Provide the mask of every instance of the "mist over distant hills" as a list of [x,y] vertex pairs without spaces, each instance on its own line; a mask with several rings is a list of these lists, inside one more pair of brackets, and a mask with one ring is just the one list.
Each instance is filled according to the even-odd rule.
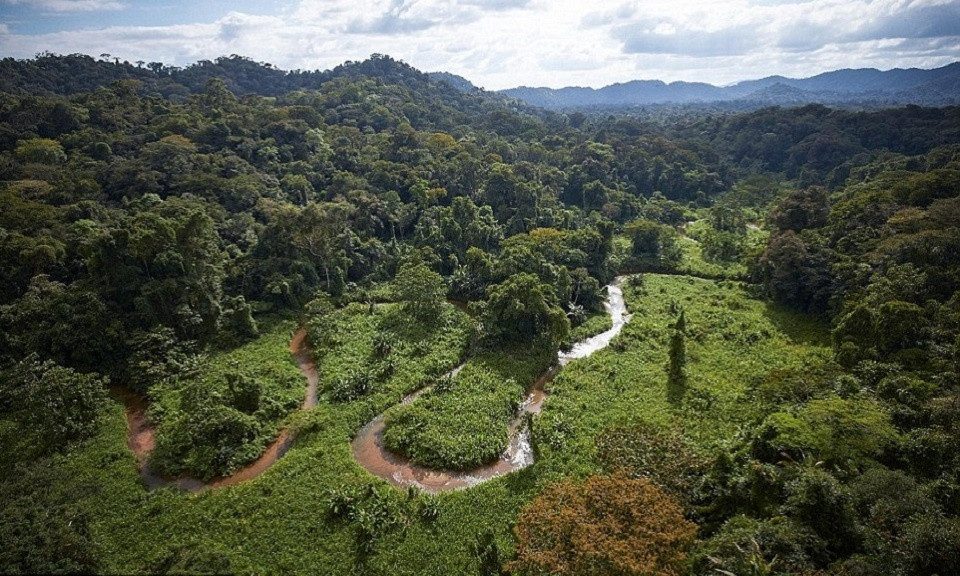
[[[960,104],[960,61],[937,69],[896,69],[885,71],[874,69],[843,69],[798,79],[776,76],[744,81],[729,86],[721,87],[706,83],[681,81],[668,83],[657,80],[637,80],[609,85],[602,88],[568,87],[557,89],[524,86],[499,91],[503,95],[521,100],[529,104],[550,109],[631,107],[658,104],[682,104],[736,102],[764,105],[785,105],[810,103],[891,105],[912,104],[935,106]],[[456,88],[464,89],[464,78],[457,77]]]

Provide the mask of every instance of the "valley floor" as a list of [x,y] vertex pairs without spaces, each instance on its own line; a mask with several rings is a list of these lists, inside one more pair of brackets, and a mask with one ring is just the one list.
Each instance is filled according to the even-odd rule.
[[[299,435],[289,452],[261,476],[246,483],[190,495],[172,489],[144,490],[133,457],[127,446],[123,407],[116,403],[106,416],[99,436],[81,448],[51,463],[63,470],[58,483],[91,486],[80,503],[92,519],[91,529],[106,565],[117,572],[142,572],[170,560],[172,550],[181,564],[212,554],[229,558],[232,569],[245,573],[377,574],[444,575],[477,573],[470,548],[479,532],[492,527],[503,550],[513,549],[511,526],[522,506],[546,485],[562,477],[584,475],[597,471],[595,436],[610,426],[639,422],[679,430],[701,451],[721,450],[742,425],[758,416],[747,387],[773,369],[817,363],[829,355],[827,327],[818,321],[784,311],[751,296],[743,283],[647,273],[641,286],[627,282],[624,292],[633,319],[608,348],[566,366],[550,386],[550,395],[533,426],[539,456],[533,466],[470,489],[429,497],[437,516],[413,513],[426,496],[407,494],[370,475],[354,461],[349,441],[364,424],[429,378],[459,363],[466,340],[463,315],[450,306],[441,327],[429,333],[422,327],[398,327],[388,304],[370,315],[358,308],[337,312],[335,332],[344,336],[318,344],[318,366],[323,391],[370,354],[371,343],[378,330],[389,329],[398,340],[402,365],[363,399],[336,403],[322,393],[318,405],[289,419]],[[401,520],[367,539],[362,526],[330,514],[330,492],[373,484],[376,494],[396,493],[383,499]],[[666,400],[667,337],[678,306],[686,310],[688,389],[679,407]],[[285,342],[276,345],[276,355],[289,354]]]

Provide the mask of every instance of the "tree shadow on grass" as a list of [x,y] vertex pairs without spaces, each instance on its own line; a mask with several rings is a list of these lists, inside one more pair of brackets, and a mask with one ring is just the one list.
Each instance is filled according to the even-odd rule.
[[776,328],[794,342],[814,346],[829,347],[831,343],[829,325],[823,317],[794,311],[782,305],[769,302],[765,304],[763,314]]

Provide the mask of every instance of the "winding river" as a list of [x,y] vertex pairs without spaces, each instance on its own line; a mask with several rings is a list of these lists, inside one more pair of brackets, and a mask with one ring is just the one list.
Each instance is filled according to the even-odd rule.
[[[531,388],[516,415],[509,424],[509,445],[498,460],[468,471],[434,470],[414,464],[407,458],[390,452],[383,446],[384,415],[380,415],[363,427],[351,442],[353,454],[357,462],[369,472],[398,486],[415,486],[425,491],[433,493],[465,488],[531,465],[534,457],[525,415],[539,413],[546,397],[545,387],[568,362],[586,357],[607,346],[629,320],[621,288],[622,276],[618,278],[607,287],[608,297],[604,305],[612,321],[612,328],[576,344],[569,351],[558,354],[557,362],[539,377]],[[149,424],[146,399],[127,390],[118,388],[113,391],[125,406],[128,431],[127,444],[136,457],[143,484],[150,490],[169,486],[192,492],[232,485],[257,477],[284,455],[293,443],[294,433],[288,428],[282,429],[277,437],[257,459],[230,475],[206,482],[185,476],[173,478],[160,475],[149,465],[149,457],[155,447],[155,429]],[[302,409],[309,409],[316,405],[318,392],[318,375],[304,328],[299,328],[291,339],[290,350],[306,379],[307,386]],[[410,394],[402,399],[402,403],[409,404],[428,391],[429,387]],[[448,373],[454,378],[464,366],[460,365]]]
[[[282,429],[276,438],[257,459],[228,476],[216,478],[208,482],[188,477],[180,477],[172,478],[160,475],[149,466],[149,457],[155,447],[155,429],[150,425],[147,415],[147,404],[144,398],[125,389],[116,389],[114,392],[125,405],[128,433],[127,444],[136,457],[139,470],[144,485],[150,490],[171,485],[184,491],[197,492],[205,489],[233,485],[257,477],[284,455],[293,443],[294,433],[288,428]],[[307,339],[306,329],[301,327],[293,334],[289,348],[307,382],[305,397],[301,407],[304,411],[316,405],[318,392],[318,375]]]
[[[412,463],[408,458],[391,452],[385,448],[382,437],[385,425],[384,414],[379,415],[360,430],[352,442],[352,451],[357,462],[371,473],[398,486],[415,486],[427,492],[434,493],[466,488],[505,474],[530,466],[534,458],[526,415],[539,413],[546,397],[545,387],[556,375],[563,366],[573,360],[586,357],[607,346],[631,318],[627,311],[621,287],[623,277],[619,277],[607,287],[608,297],[604,305],[612,321],[612,328],[574,345],[569,351],[558,354],[557,362],[538,378],[528,393],[516,415],[509,424],[509,445],[500,458],[493,462],[468,471],[435,470]],[[429,389],[422,389],[405,397],[401,402],[408,405]],[[449,373],[454,376],[461,370],[462,364]]]

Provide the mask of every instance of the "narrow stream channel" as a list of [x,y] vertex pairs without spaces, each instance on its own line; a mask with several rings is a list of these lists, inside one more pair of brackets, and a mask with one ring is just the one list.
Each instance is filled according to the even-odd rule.
[[[604,305],[612,321],[612,328],[574,345],[569,351],[558,354],[557,362],[537,379],[509,426],[510,443],[499,459],[489,464],[467,471],[435,470],[414,464],[408,458],[392,453],[384,447],[382,436],[385,425],[383,414],[379,415],[360,430],[352,442],[352,451],[357,462],[369,472],[398,486],[415,486],[427,492],[435,493],[470,487],[491,479],[531,465],[534,459],[533,451],[530,443],[530,432],[526,424],[526,415],[539,413],[546,397],[545,387],[556,375],[563,366],[573,360],[586,357],[607,346],[631,318],[627,311],[621,287],[623,277],[619,277],[607,287],[608,297]],[[401,403],[408,404],[428,390],[422,389],[405,397]],[[462,368],[462,364],[449,373],[455,376]]]
[[[557,362],[539,377],[528,393],[516,415],[509,424],[509,445],[501,457],[492,463],[467,471],[434,470],[414,464],[407,458],[390,452],[383,446],[384,415],[380,415],[363,427],[352,441],[352,451],[357,462],[370,472],[398,486],[414,486],[433,493],[465,488],[531,465],[534,459],[525,415],[539,413],[546,397],[545,387],[568,362],[586,357],[607,346],[629,320],[621,288],[622,276],[618,278],[607,287],[608,297],[604,305],[612,321],[612,328],[576,344],[569,351],[558,354]],[[293,443],[294,433],[285,427],[259,458],[230,475],[206,482],[190,477],[172,478],[160,475],[149,466],[149,457],[155,447],[155,431],[148,421],[146,399],[125,389],[117,388],[113,392],[125,406],[128,431],[127,444],[136,457],[142,481],[149,490],[169,486],[192,492],[232,485],[257,477],[283,456]],[[290,350],[307,382],[302,409],[306,410],[316,405],[318,392],[318,375],[304,328],[298,328],[290,342]],[[430,389],[425,387],[404,397],[401,402],[408,405]],[[448,373],[454,378],[464,366],[460,365]]]
[[[285,454],[292,444],[294,436],[289,428],[282,429],[275,439],[257,459],[228,476],[216,478],[208,482],[188,477],[169,478],[158,474],[149,466],[149,457],[155,447],[155,431],[147,419],[147,401],[142,397],[126,389],[116,388],[113,393],[124,403],[127,422],[128,433],[127,444],[136,457],[140,474],[144,485],[151,490],[166,486],[172,486],[185,491],[196,492],[206,489],[232,485],[257,477]],[[306,380],[306,390],[302,409],[306,410],[316,405],[318,390],[318,376],[307,338],[306,329],[301,327],[293,334],[289,348]]]

